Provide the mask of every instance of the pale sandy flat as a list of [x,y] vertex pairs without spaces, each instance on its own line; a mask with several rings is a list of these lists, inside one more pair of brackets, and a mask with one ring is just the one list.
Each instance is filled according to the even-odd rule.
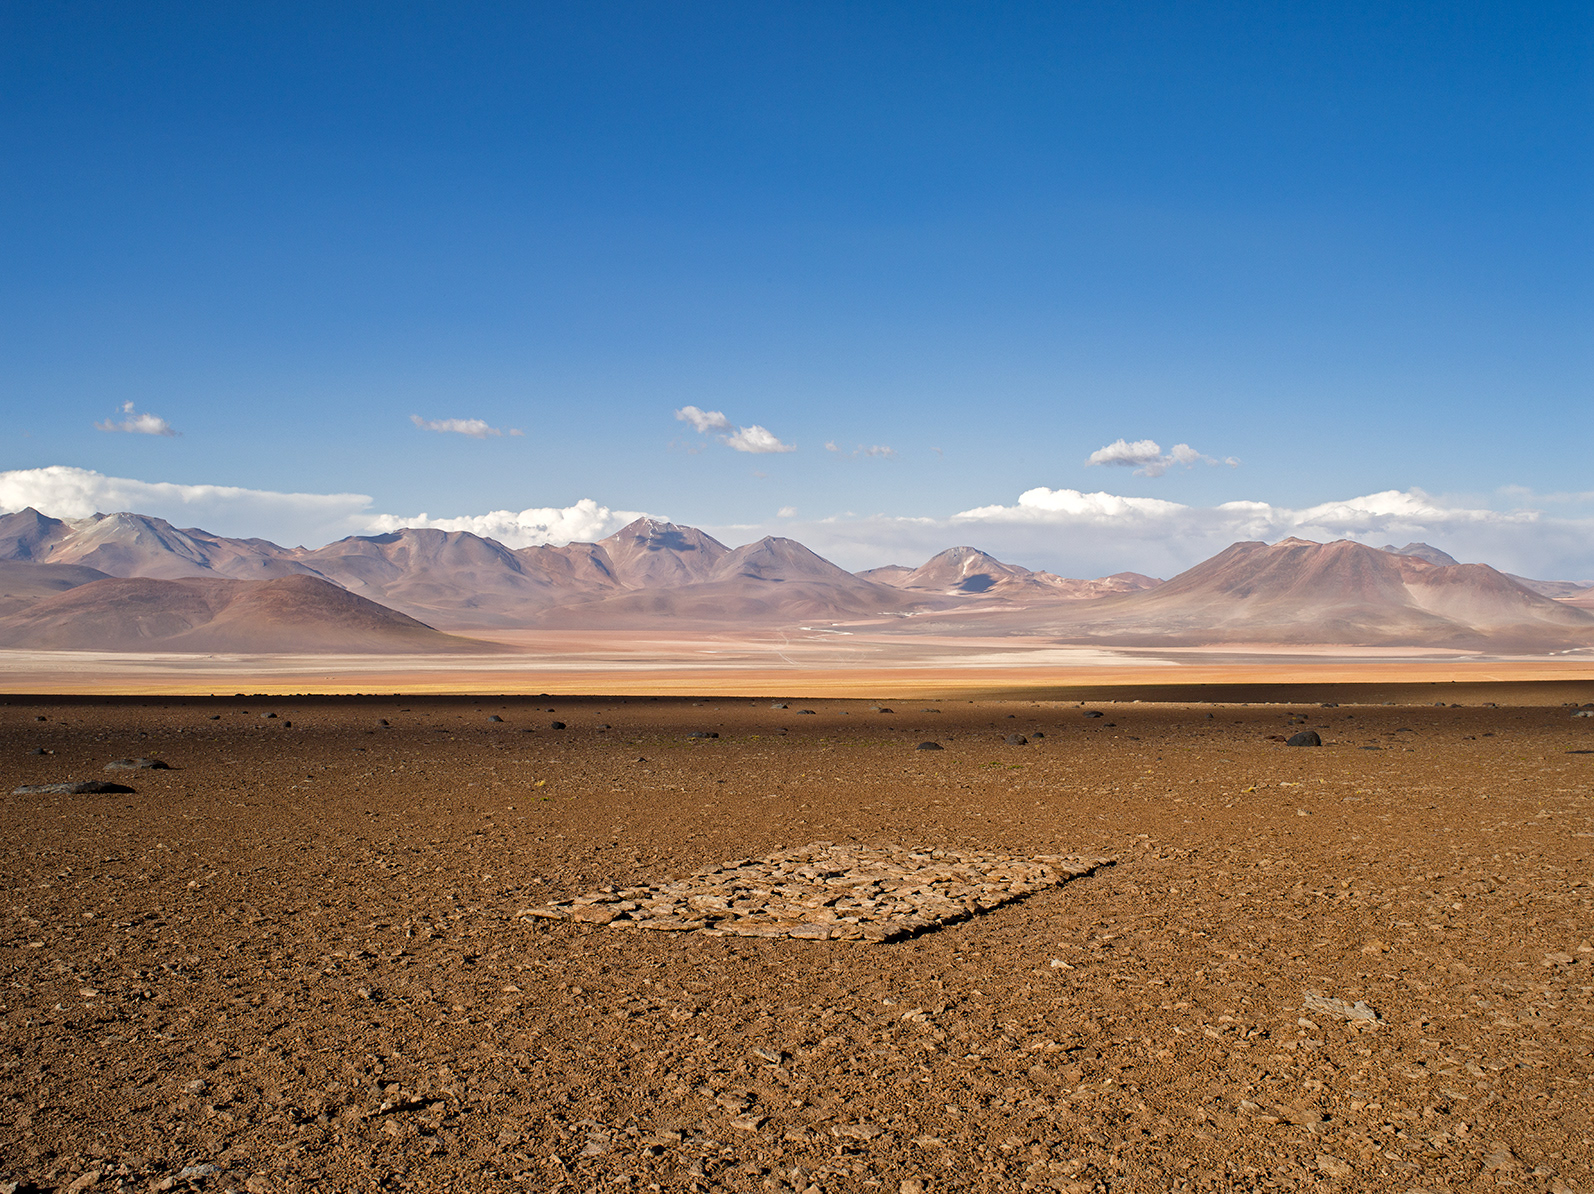
[[815,695],[894,697],[997,694],[1086,687],[1137,688],[1173,685],[1572,682],[1594,679],[1594,653],[1497,659],[1449,650],[1268,645],[1133,650],[1061,645],[1039,637],[900,636],[880,628],[664,634],[653,632],[496,632],[491,639],[514,650],[498,655],[453,656],[124,654],[64,651],[0,651],[0,689],[11,692],[176,694],[453,692],[540,693]]

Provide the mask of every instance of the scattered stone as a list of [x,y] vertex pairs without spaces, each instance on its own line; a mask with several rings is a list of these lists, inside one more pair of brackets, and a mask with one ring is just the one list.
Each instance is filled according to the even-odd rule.
[[498,715],[490,715],[487,720],[491,723],[502,723],[504,719]]
[[1006,736],[1004,740],[1006,745],[1021,746],[1027,745],[1028,741],[1025,735],[1014,733]]
[[1029,857],[941,850],[914,851],[898,846],[869,847],[821,842],[762,858],[730,861],[700,871],[686,879],[656,885],[594,891],[569,901],[523,910],[518,916],[606,925],[613,928],[818,940],[847,940],[875,943],[896,940],[933,927],[956,922],[1111,864],[1111,859],[1053,855]]
[[859,1123],[860,1124],[844,1124],[834,1125],[829,1129],[832,1135],[839,1138],[848,1138],[863,1141],[869,1141],[883,1134],[883,1130],[875,1125]]
[[64,1188],[64,1194],[79,1194],[98,1183],[101,1176],[101,1170],[96,1167],[86,1171]]
[[561,721],[554,721],[550,723],[550,728],[554,730],[562,730],[566,729],[566,724]]
[[390,723],[389,723],[387,719],[378,719],[376,724],[380,727],[388,727]]
[[1483,1160],[1482,1170],[1486,1173],[1493,1172],[1509,1172],[1520,1168],[1520,1163],[1512,1151],[1507,1145],[1501,1143],[1496,1145],[1493,1149]]
[[883,714],[891,714],[894,712],[891,708],[882,706],[876,706],[871,709],[872,712]]
[[601,723],[596,726],[597,730],[601,732],[610,730],[613,727],[608,723]]
[[816,715],[814,710],[808,709],[798,710],[798,715]]
[[1099,711],[1091,710],[1083,712],[1083,716],[1087,718],[1101,718],[1105,716],[1105,714]]
[[20,786],[12,790],[12,795],[53,794],[79,795],[84,794],[135,794],[135,789],[127,786],[107,781],[80,781]]
[[1573,713],[1571,716],[1575,718],[1594,718],[1594,710],[1582,709]]
[[1363,1022],[1376,1024],[1381,1022],[1379,1014],[1362,1000],[1352,1004],[1338,998],[1326,997],[1317,991],[1307,990],[1304,994],[1303,1006],[1305,1010],[1320,1012],[1350,1022]]
[[717,732],[709,731],[694,731],[687,736],[692,739],[717,739],[721,736]]
[[206,1162],[186,1166],[175,1175],[179,1181],[192,1181],[214,1176],[222,1172],[221,1167],[212,1163]]
[[260,715],[261,719],[275,719],[279,716],[274,712],[268,712]]
[[36,747],[25,753],[32,755],[36,755],[41,756],[50,753],[43,748]]
[[770,704],[770,709],[783,710],[788,709],[788,706],[785,702],[775,701]]
[[107,763],[103,769],[107,771],[124,770],[149,770],[170,769],[169,764],[162,760],[142,757],[117,759]]
[[1352,1172],[1352,1167],[1342,1159],[1326,1154],[1321,1154],[1316,1156],[1315,1160],[1317,1168],[1326,1175],[1332,1178],[1342,1178],[1350,1176]]
[[1285,745],[1293,747],[1318,747],[1322,745],[1321,736],[1314,730],[1305,730],[1290,736],[1285,740]]
[[935,750],[939,751],[944,749],[939,743],[932,741],[927,741],[917,744],[915,750]]

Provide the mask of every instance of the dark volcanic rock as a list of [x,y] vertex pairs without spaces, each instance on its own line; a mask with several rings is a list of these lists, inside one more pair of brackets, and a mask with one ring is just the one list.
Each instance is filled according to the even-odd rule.
[[1286,739],[1286,745],[1294,747],[1317,747],[1323,744],[1320,736],[1315,730],[1306,730],[1297,733]]
[[1089,718],[1100,718],[1104,716],[1103,712],[1092,710],[1088,710],[1083,713],[1083,716]]
[[12,795],[49,794],[133,794],[136,790],[127,786],[107,781],[78,781],[47,784],[23,785],[13,789]]
[[1006,745],[1022,746],[1027,745],[1028,739],[1023,734],[1010,734],[1004,739]]
[[943,750],[944,748],[938,743],[931,741],[926,741],[918,744],[915,748],[917,750]]
[[550,728],[556,730],[563,730],[566,728],[566,724],[561,721],[554,721],[550,723]]
[[124,770],[145,770],[170,769],[169,764],[162,760],[142,757],[117,759],[107,763],[103,769],[107,771]]
[[693,731],[687,737],[694,739],[715,739],[719,738],[719,733],[710,731]]

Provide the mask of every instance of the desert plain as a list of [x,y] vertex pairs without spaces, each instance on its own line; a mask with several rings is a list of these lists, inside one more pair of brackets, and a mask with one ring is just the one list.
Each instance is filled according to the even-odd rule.
[[[1594,802],[1594,684],[1586,678],[1335,682],[1323,671],[1297,685],[919,688],[904,680],[872,699],[816,688],[698,696],[65,694],[0,697],[6,914],[0,944],[0,1181],[35,1190],[662,1190],[885,1191],[1594,1190]],[[658,932],[533,914],[608,887],[612,896],[812,844],[1111,860],[1090,873],[893,942],[717,935],[684,923]],[[13,794],[21,786],[103,778],[132,792]],[[159,758],[169,769],[104,772],[117,758]],[[1322,747],[1284,745],[1312,728]]]

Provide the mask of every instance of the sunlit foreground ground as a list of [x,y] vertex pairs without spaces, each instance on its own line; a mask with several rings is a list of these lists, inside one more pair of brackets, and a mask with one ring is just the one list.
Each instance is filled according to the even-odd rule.
[[[1594,802],[1594,724],[1543,693],[1594,701],[1589,681],[1548,685],[1434,684],[1356,700],[1331,685],[1284,705],[1278,691],[1237,701],[1104,700],[503,696],[0,696],[0,881],[6,913],[0,933],[0,1187],[47,1190],[670,1192],[1192,1194],[1594,1190]],[[658,922],[647,892],[704,871],[708,915],[727,860],[791,855],[818,841],[852,852],[1113,859],[1112,865],[889,944],[847,940],[846,921],[927,897],[920,878],[877,883],[829,868],[746,893],[801,907],[802,935],[720,936]],[[535,916],[604,890],[651,920],[647,929]],[[65,794],[37,786],[112,778],[133,792]],[[102,770],[109,760],[163,758],[170,770]],[[1320,749],[1284,745],[1303,729],[1322,736]],[[607,686],[622,672],[564,674]]]
[[[510,649],[498,656],[246,655],[123,654],[88,652],[0,652],[0,690],[52,694],[407,693],[543,693],[815,695],[893,697],[992,694],[1021,695],[1061,689],[1136,689],[1243,684],[1482,684],[1506,682],[1567,683],[1594,680],[1594,654],[1491,659],[1457,651],[1324,647],[1120,650],[1060,645],[1041,638],[962,638],[821,630],[713,635],[547,632],[499,633],[494,639]],[[1558,691],[1544,694],[1554,700],[1575,699]]]

